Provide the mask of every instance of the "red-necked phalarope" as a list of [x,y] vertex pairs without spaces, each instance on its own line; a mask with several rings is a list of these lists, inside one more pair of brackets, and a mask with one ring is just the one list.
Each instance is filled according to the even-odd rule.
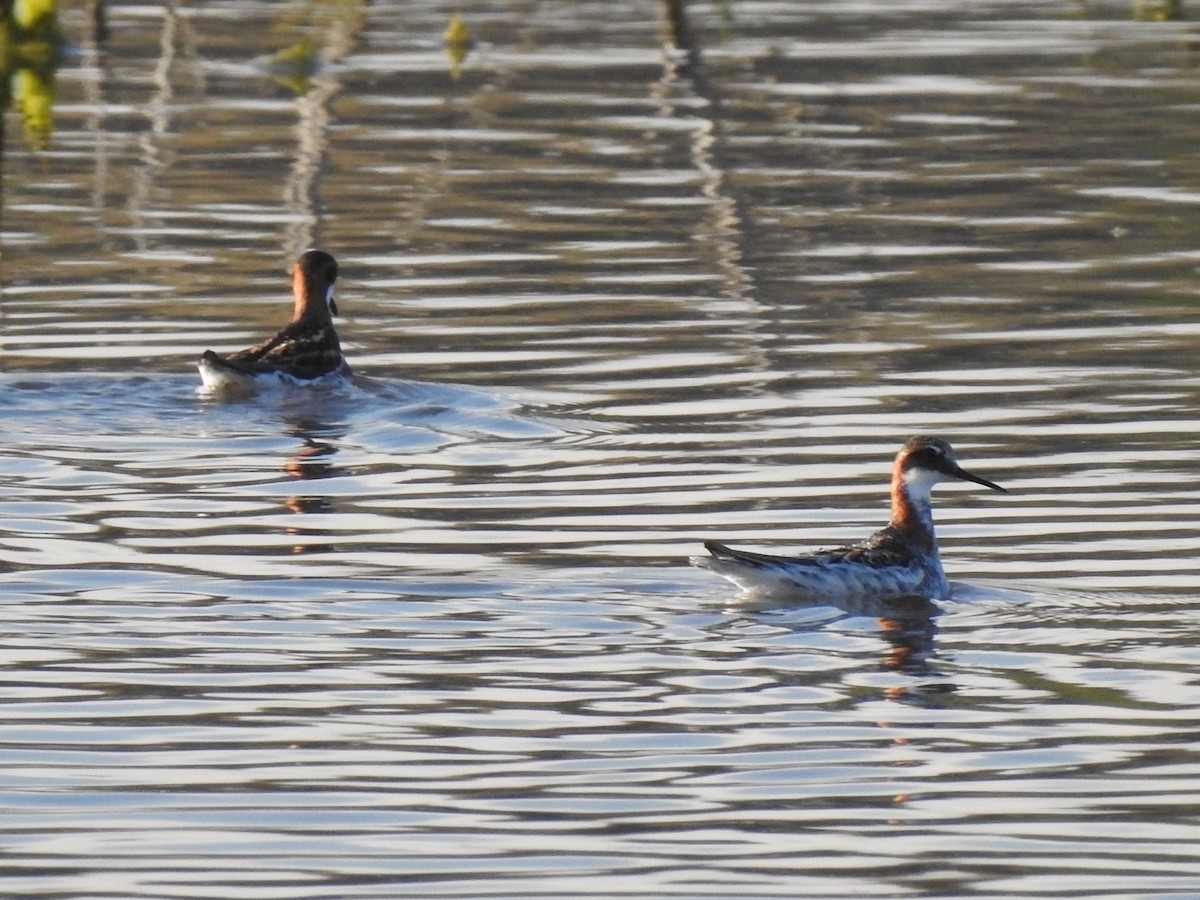
[[282,382],[303,383],[331,376],[341,376],[349,373],[332,320],[338,312],[332,292],[339,267],[332,256],[320,250],[309,250],[300,257],[293,270],[294,315],[290,324],[273,337],[253,347],[223,357],[210,350],[205,351],[199,362],[200,373],[206,389],[243,388]]
[[912,437],[895,457],[891,489],[891,520],[887,526],[862,543],[798,557],[777,556],[734,549],[712,540],[704,543],[711,556],[694,558],[693,563],[710,569],[751,592],[763,595],[834,602],[886,596],[918,595],[937,600],[946,598],[949,588],[936,545],[930,498],[932,486],[948,477],[973,482],[1004,493],[1006,489],[959,467],[950,444],[936,437]]

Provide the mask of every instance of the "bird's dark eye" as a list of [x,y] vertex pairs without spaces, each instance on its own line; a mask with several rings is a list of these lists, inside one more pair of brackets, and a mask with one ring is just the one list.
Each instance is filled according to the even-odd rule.
[[946,457],[945,451],[942,447],[935,445],[929,445],[922,448],[915,458],[923,463],[928,468],[937,468],[944,463]]

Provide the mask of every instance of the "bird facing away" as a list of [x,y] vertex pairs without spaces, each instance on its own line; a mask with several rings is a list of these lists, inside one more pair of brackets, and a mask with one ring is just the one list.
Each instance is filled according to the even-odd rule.
[[912,595],[938,600],[948,597],[949,587],[936,545],[930,495],[934,484],[951,477],[1005,492],[999,485],[963,470],[948,443],[936,437],[920,436],[909,439],[894,459],[891,488],[891,519],[888,525],[861,543],[802,556],[778,556],[735,549],[711,540],[704,545],[711,555],[692,558],[694,564],[710,569],[758,596],[805,601],[839,602]]
[[338,271],[337,263],[331,255],[321,250],[309,250],[300,257],[293,269],[294,314],[291,322],[275,336],[255,346],[223,357],[207,349],[198,363],[205,389],[214,390],[229,388],[251,388],[274,383],[309,383],[332,376],[349,375],[349,368],[344,359],[332,319],[338,312],[332,292]]

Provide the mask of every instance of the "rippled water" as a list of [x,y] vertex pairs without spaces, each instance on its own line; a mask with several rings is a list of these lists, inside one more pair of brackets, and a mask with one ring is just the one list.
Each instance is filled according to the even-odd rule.
[[[0,643],[0,894],[25,897],[1200,896],[1198,416],[1197,31],[1171,3],[691,3],[675,20],[651,1],[409,3],[107,4],[104,20],[62,9],[66,46],[52,83],[35,50],[10,51],[0,224],[0,596],[6,621]],[[905,437],[923,431],[952,439],[965,466],[1010,488],[1009,495],[943,485],[935,503],[951,601],[761,607],[687,561],[706,536],[779,551],[861,538],[885,519],[889,461]],[[288,317],[287,263],[310,244],[338,256],[342,340],[357,376],[340,388],[219,401],[197,394],[199,352],[243,347]],[[453,64],[442,35],[456,13],[472,34],[465,58]]]

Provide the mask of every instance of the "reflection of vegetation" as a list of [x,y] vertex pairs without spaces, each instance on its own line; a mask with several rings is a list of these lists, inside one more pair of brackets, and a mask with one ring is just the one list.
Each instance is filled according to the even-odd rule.
[[317,189],[327,150],[333,100],[342,88],[337,64],[347,56],[364,27],[367,0],[306,0],[290,4],[273,22],[272,32],[281,36],[271,43],[285,48],[265,59],[273,76],[296,94],[296,153],[284,190],[285,205],[292,216],[285,248],[289,257],[320,243],[316,230],[321,218]]
[[[284,40],[292,39],[285,47],[261,60],[273,77],[298,95],[304,95],[310,91],[322,66],[330,62],[331,47],[340,43],[344,36],[353,34],[361,24],[360,19],[365,5],[364,0],[309,0],[290,5],[275,22],[273,29],[287,35]],[[303,36],[296,38],[296,31],[303,31]]]
[[[259,60],[277,81],[299,95],[308,94],[323,65],[329,61],[328,36],[337,33],[352,33],[362,12],[363,0],[315,0],[293,5],[275,24],[276,30],[285,32],[293,40],[281,49]],[[468,26],[460,16],[454,15],[449,20],[443,35],[451,77],[460,78],[463,64],[474,46]],[[296,39],[295,32],[301,29],[307,33]]]
[[[1183,19],[1182,0],[1130,0],[1130,14],[1132,19],[1139,21],[1175,21]],[[1089,8],[1087,0],[1074,0],[1072,14],[1072,18],[1089,18],[1092,12]],[[1106,7],[1099,13],[1107,17],[1110,11]]]
[[46,149],[51,139],[55,71],[59,62],[64,41],[56,14],[56,0],[16,0],[11,3],[0,3],[4,13],[0,26],[0,98],[4,109],[13,103],[22,113],[27,143],[34,149]]
[[268,57],[265,61],[267,67],[276,80],[298,94],[306,94],[311,87],[311,78],[318,68],[317,52],[311,40],[305,38]]
[[458,79],[461,74],[462,65],[471,50],[472,41],[468,27],[463,19],[457,15],[453,15],[449,22],[443,36],[450,65],[450,74],[453,79]]
[[1138,20],[1155,21],[1174,21],[1181,18],[1181,0],[1134,0],[1133,7],[1133,17]]

